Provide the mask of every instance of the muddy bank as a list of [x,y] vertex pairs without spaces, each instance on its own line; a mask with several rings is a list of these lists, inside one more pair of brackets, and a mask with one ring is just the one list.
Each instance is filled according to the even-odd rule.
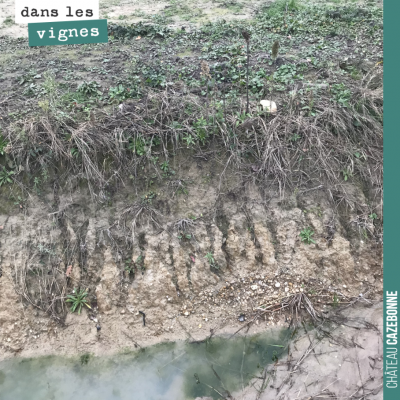
[[278,362],[264,373],[262,381],[256,381],[244,391],[235,395],[234,398],[267,400],[272,399],[286,400],[293,399],[351,398],[360,399],[379,400],[383,398],[383,303],[377,303],[372,306],[360,306],[329,315],[336,323],[321,326],[320,330],[311,328],[294,340],[290,347],[289,354],[287,358]]

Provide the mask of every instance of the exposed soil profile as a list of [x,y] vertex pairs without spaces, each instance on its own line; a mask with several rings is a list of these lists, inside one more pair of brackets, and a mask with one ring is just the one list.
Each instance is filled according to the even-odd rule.
[[231,393],[231,398],[270,399],[344,398],[382,399],[381,352],[382,342],[382,125],[383,107],[382,8],[380,2],[200,2],[194,6],[184,1],[150,2],[146,5],[129,2],[101,2],[101,15],[109,20],[109,43],[29,48],[24,28],[10,23],[13,2],[0,2],[0,360],[51,355],[74,357],[84,354],[101,357],[166,342],[200,342],[222,336],[254,335],[276,329],[297,329],[285,355],[259,370],[259,380]]

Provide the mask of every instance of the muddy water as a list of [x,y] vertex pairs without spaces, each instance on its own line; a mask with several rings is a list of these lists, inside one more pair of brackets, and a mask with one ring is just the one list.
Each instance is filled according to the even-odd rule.
[[291,334],[287,329],[249,337],[215,338],[203,343],[175,343],[161,344],[146,348],[122,353],[109,357],[84,357],[67,358],[53,356],[30,359],[12,359],[0,363],[0,400],[69,400],[73,398],[92,400],[134,399],[139,400],[185,400],[203,396],[209,396],[215,399],[221,398],[225,391],[233,392],[246,386],[252,378],[261,374],[263,367],[274,361],[285,353],[285,346]]

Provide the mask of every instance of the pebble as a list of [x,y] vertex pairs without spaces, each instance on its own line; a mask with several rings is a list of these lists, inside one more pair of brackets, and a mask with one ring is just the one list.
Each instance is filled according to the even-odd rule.
[[280,283],[278,282],[276,282],[275,285],[275,287],[279,288],[280,287]]
[[256,285],[252,285],[251,288],[253,291],[257,290],[258,288],[258,286]]

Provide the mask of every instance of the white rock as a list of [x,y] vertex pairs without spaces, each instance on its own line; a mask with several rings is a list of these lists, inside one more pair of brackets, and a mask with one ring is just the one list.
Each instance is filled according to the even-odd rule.
[[278,282],[276,282],[275,285],[275,287],[279,288],[280,287],[280,283]]
[[252,285],[251,288],[253,291],[257,290],[258,288],[258,286],[256,285]]
[[275,114],[277,111],[277,107],[275,102],[268,100],[261,100],[260,103],[262,106],[264,111],[270,112],[271,114]]

